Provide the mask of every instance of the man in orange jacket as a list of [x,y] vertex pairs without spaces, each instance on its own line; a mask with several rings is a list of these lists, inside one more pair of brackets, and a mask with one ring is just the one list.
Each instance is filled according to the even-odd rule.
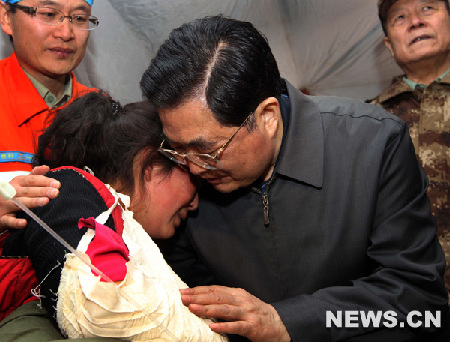
[[[63,106],[79,95],[92,90],[78,83],[72,72],[79,64],[84,56],[90,32],[98,25],[98,19],[90,14],[93,0],[54,0],[50,3],[38,0],[0,0],[0,24],[3,31],[10,36],[15,51],[11,56],[0,61],[0,180],[26,186],[33,185],[33,178],[26,178],[20,175],[27,174],[32,170],[31,163],[38,137],[52,118],[53,109]],[[33,269],[28,259],[21,258],[13,259],[0,258],[0,320],[8,315],[21,305],[38,299],[30,294],[30,290],[37,285]],[[43,205],[48,199],[38,198],[47,191],[54,191],[49,197],[57,196],[57,189],[51,190],[53,180],[47,180],[49,188],[37,189],[24,193],[30,206]],[[41,167],[31,173],[37,177],[41,177],[49,168]],[[0,227],[0,256],[2,249],[2,243],[7,233],[2,232]],[[0,215],[2,219],[6,218],[2,212],[4,201],[1,202]],[[41,178],[35,178],[39,185],[43,185]],[[31,203],[30,197],[35,197],[36,203]],[[17,227],[20,222],[15,220]]]
[[14,52],[11,56],[0,61],[0,178],[9,182],[16,175],[28,173],[31,169],[31,162],[38,137],[47,124],[53,109],[64,105],[80,94],[92,90],[78,83],[72,72],[83,59],[90,32],[98,25],[98,19],[90,14],[93,0],[54,0],[50,6],[36,0],[0,0],[0,23],[3,31],[10,36],[14,47]]

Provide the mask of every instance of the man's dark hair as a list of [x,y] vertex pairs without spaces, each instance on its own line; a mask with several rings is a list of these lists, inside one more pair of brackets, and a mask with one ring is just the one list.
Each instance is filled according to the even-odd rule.
[[[391,6],[397,2],[399,0],[386,0],[382,1],[379,1],[379,9],[378,14],[382,27],[384,33],[387,38],[388,35],[386,26],[387,20],[388,12]],[[448,0],[436,0],[439,1],[443,1],[445,4],[447,11],[450,16],[450,8]]]
[[162,172],[170,173],[174,164],[167,158],[160,154],[157,150],[162,140],[162,124],[154,106],[147,101],[132,103],[121,107],[119,103],[114,101],[105,93],[100,91],[89,93],[76,99],[64,108],[56,112],[50,125],[40,137],[36,154],[33,165],[47,165],[51,168],[63,166],[73,166],[79,168],[89,167],[100,180],[109,184],[120,181],[121,187],[120,191],[126,191],[131,194],[134,189],[135,181],[133,174],[133,162],[138,153],[144,151],[139,181],[142,189],[146,166],[160,165],[164,167]]
[[159,49],[142,78],[140,83],[144,96],[158,107],[165,108],[174,108],[195,98],[204,98],[208,107],[221,124],[229,126],[239,126],[249,114],[266,98],[281,96],[281,79],[277,64],[266,39],[251,23],[236,20],[219,15],[196,20],[173,30],[168,38]]

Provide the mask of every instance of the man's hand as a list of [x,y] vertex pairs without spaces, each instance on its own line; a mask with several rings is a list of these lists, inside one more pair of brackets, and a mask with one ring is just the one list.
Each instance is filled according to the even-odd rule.
[[[48,203],[50,199],[57,197],[59,193],[60,183],[54,179],[43,176],[49,171],[49,166],[38,166],[33,169],[29,175],[22,176],[18,176],[12,179],[9,183],[16,189],[16,198],[26,206],[32,208],[44,205]],[[5,229],[12,228],[18,229],[26,226],[27,222],[25,219],[16,219],[14,212],[20,210],[12,201],[6,201],[0,198],[0,232]]]
[[202,286],[189,289],[180,289],[182,302],[188,307],[190,311],[200,317],[215,318],[222,319],[227,322],[210,323],[211,330],[223,334],[237,334],[245,337],[254,342],[290,342],[290,337],[276,310],[270,305],[260,300],[243,289],[231,288],[220,286]]

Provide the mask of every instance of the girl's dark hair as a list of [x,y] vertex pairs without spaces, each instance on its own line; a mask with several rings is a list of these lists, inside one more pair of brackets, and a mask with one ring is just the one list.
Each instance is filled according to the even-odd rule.
[[106,183],[120,182],[122,191],[133,192],[135,181],[133,174],[133,160],[141,151],[145,151],[140,172],[140,184],[142,185],[146,167],[157,164],[163,166],[163,171],[170,174],[173,164],[169,159],[160,154],[157,150],[162,140],[162,125],[154,106],[149,101],[144,101],[128,104],[123,107],[112,99],[106,92],[101,91],[89,93],[76,99],[65,107],[55,112],[53,121],[40,137],[33,165],[47,165],[53,168],[64,166],[73,166],[79,168],[89,167],[97,178]]

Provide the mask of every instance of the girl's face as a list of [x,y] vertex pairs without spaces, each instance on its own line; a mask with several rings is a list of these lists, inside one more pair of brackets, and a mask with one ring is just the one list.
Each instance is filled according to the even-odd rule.
[[161,166],[154,166],[145,170],[144,190],[143,192],[138,181],[136,184],[134,194],[131,198],[131,205],[130,210],[134,212],[134,217],[143,227],[146,232],[153,238],[168,238],[174,235],[176,227],[180,225],[181,221],[187,218],[188,211],[195,210],[198,206],[198,196],[196,187],[193,182],[191,174],[187,172],[179,167],[174,167],[171,173],[167,175],[163,173]]

